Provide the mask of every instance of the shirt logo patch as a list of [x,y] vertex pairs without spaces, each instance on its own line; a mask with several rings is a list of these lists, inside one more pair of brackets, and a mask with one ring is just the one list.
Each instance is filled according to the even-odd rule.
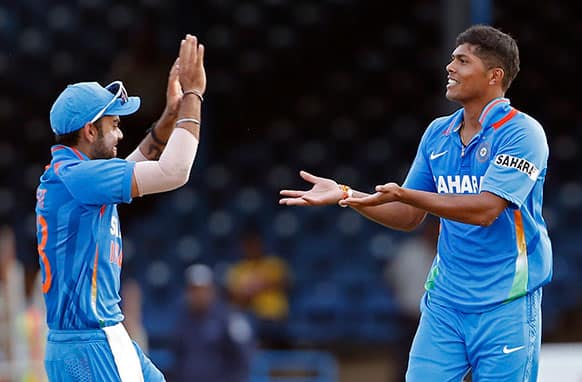
[[524,345],[512,348],[508,348],[506,344],[502,350],[504,354],[510,354],[514,352],[518,351],[525,348],[525,346]]
[[476,194],[480,192],[483,177],[479,177],[472,175],[452,175],[447,176],[439,176],[434,179],[437,189],[437,193],[466,194],[464,193]]
[[477,149],[476,153],[476,157],[479,162],[486,162],[490,157],[490,144],[486,141],[481,143]]
[[446,153],[447,155],[448,150],[445,150],[445,151],[438,153],[431,152],[430,156],[430,160],[433,160],[445,155]]
[[535,181],[539,175],[539,171],[536,166],[532,163],[524,159],[505,154],[501,154],[496,156],[495,160],[495,164],[501,167],[513,168],[527,175],[531,179]]

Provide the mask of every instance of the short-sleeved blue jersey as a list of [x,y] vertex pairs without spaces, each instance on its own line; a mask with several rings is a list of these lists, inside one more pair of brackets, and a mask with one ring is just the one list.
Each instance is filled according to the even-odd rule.
[[52,160],[41,177],[37,192],[36,216],[39,259],[43,276],[43,290],[47,311],[47,324],[50,329],[81,329],[96,328],[113,325],[124,319],[119,306],[120,273],[123,255],[121,233],[116,204],[131,202],[131,182],[135,162],[120,159],[92,160],[76,149],[61,145],[52,146]]
[[462,108],[451,115],[433,120],[422,137],[417,154],[403,187],[413,189],[446,194],[476,194],[487,191],[507,200],[511,203],[490,226],[486,227],[442,219],[436,256],[425,285],[430,300],[466,312],[485,311],[501,303],[524,295],[548,283],[552,274],[552,254],[550,241],[542,214],[543,186],[546,174],[549,149],[543,128],[535,119],[511,107],[508,98],[498,98],[490,102],[483,110],[479,119],[483,129],[464,147],[458,133],[465,115]]

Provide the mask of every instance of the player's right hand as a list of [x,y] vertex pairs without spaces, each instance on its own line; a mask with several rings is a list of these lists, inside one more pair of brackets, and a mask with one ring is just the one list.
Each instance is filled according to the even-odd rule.
[[365,207],[376,206],[395,201],[399,201],[402,195],[402,188],[396,183],[392,182],[376,186],[376,193],[364,197],[358,198],[353,197],[342,200],[339,202],[340,206]]
[[342,199],[343,193],[340,189],[338,184],[334,180],[320,177],[311,174],[305,171],[300,171],[300,176],[308,182],[313,184],[313,187],[309,190],[305,191],[297,190],[281,190],[279,194],[285,197],[279,200],[279,204],[293,206],[317,206],[337,204],[340,199]]
[[201,94],[204,94],[206,87],[206,75],[204,65],[204,46],[198,43],[197,37],[188,34],[181,42],[179,57],[179,81],[182,87],[183,91],[188,91],[193,90],[197,91]]

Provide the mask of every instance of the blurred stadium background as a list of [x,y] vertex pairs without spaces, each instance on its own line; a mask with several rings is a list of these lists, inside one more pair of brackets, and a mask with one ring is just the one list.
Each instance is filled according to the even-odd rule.
[[179,39],[186,33],[196,34],[207,47],[208,89],[204,105],[201,147],[189,184],[176,192],[143,198],[120,208],[124,238],[124,279],[137,281],[141,291],[142,320],[149,342],[149,355],[163,369],[171,372],[173,356],[167,340],[184,284],[183,270],[195,261],[211,265],[219,274],[239,257],[239,236],[249,224],[258,227],[266,249],[287,261],[293,276],[289,291],[290,313],[286,326],[291,350],[317,350],[330,357],[321,363],[336,371],[315,381],[392,381],[398,355],[409,350],[400,345],[408,332],[400,326],[400,308],[384,272],[402,241],[410,235],[384,229],[343,208],[302,209],[277,206],[279,188],[305,188],[297,173],[302,168],[366,191],[387,179],[402,182],[424,128],[434,118],[456,108],[444,100],[445,69],[457,33],[472,23],[487,22],[515,36],[521,49],[522,71],[508,93],[513,105],[537,118],[545,126],[551,149],[544,210],[554,247],[554,280],[544,291],[544,345],[548,344],[546,368],[556,367],[548,381],[582,381],[575,373],[576,361],[567,361],[569,343],[579,366],[582,358],[574,343],[582,341],[582,179],[580,171],[582,126],[579,65],[582,42],[581,5],[575,1],[509,0],[413,0],[402,2],[341,0],[173,0],[0,0],[0,272],[0,381],[35,381],[34,367],[42,353],[42,304],[35,289],[38,272],[34,217],[34,190],[54,142],[47,118],[51,103],[68,83],[93,80],[106,84],[115,79],[123,80],[131,95],[142,96],[142,108],[136,115],[122,119],[125,138],[119,151],[128,155],[163,109],[167,71],[177,52]]

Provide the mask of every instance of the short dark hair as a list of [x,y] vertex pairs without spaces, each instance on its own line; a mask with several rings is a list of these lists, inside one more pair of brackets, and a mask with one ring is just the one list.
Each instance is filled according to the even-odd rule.
[[80,134],[81,129],[79,129],[69,133],[61,135],[55,134],[55,140],[57,144],[60,144],[71,147],[77,145],[79,140]]
[[[55,139],[56,143],[71,147],[77,145],[79,141],[81,128],[72,132],[66,134],[60,135],[55,134]],[[101,133],[102,123],[101,119],[99,119],[93,123],[97,128],[100,134]]]
[[475,53],[489,68],[500,67],[504,70],[505,75],[502,84],[504,91],[508,89],[520,70],[520,65],[519,52],[517,44],[513,37],[493,27],[486,25],[473,25],[458,35],[456,39],[456,47],[466,43],[476,46]]

